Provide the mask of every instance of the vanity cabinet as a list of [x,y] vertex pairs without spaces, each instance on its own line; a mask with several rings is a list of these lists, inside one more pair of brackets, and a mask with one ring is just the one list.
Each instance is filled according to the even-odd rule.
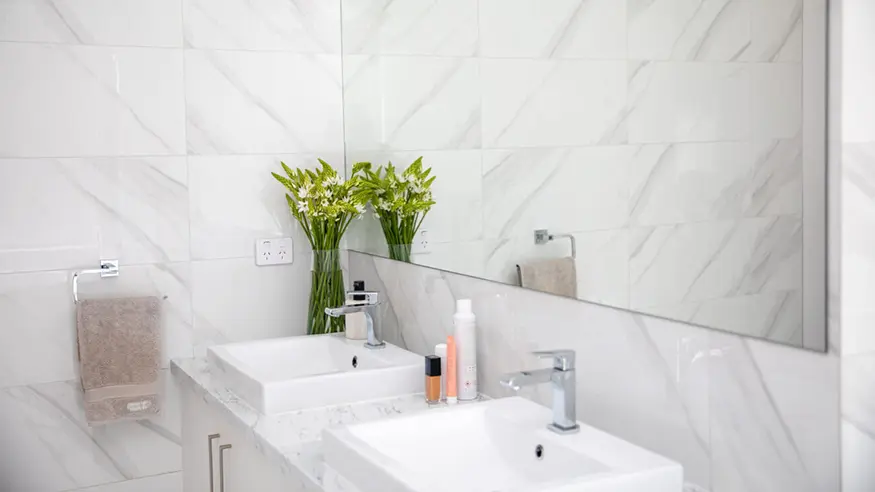
[[281,467],[270,462],[256,447],[252,440],[244,431],[244,427],[212,408],[194,391],[183,391],[183,402],[182,451],[184,492],[295,492],[301,487],[282,473]]

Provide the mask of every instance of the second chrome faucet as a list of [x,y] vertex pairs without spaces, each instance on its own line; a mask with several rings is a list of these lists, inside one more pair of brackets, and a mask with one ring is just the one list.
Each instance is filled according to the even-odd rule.
[[[367,340],[365,347],[371,349],[381,349],[385,347],[385,343],[381,338],[382,333],[378,311],[379,303],[379,296],[377,292],[354,291],[348,291],[346,294],[347,305],[334,308],[326,308],[325,313],[332,317],[339,317],[357,313],[364,313],[366,322],[367,332]],[[364,297],[364,300],[356,300],[354,296],[359,296]]]
[[579,428],[576,417],[576,391],[575,352],[571,350],[556,350],[552,351],[533,352],[539,358],[551,358],[553,362],[553,368],[519,372],[508,375],[500,381],[502,385],[518,392],[522,387],[549,382],[552,386],[553,400],[553,422],[547,426],[552,431],[561,434],[568,434],[578,432]]

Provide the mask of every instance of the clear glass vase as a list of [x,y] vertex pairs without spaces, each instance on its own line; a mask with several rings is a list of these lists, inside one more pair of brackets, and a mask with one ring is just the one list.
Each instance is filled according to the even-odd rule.
[[412,244],[401,244],[399,245],[389,245],[389,255],[390,259],[410,263],[411,259]]
[[308,334],[313,335],[344,332],[345,327],[345,317],[333,318],[325,314],[325,309],[342,306],[345,301],[345,287],[340,260],[340,250],[327,250],[325,251],[313,251],[312,258],[312,281],[309,304],[308,317]]

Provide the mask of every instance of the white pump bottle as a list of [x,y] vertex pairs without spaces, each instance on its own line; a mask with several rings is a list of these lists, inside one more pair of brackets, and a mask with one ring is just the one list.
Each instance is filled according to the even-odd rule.
[[478,398],[477,364],[476,333],[476,318],[472,310],[472,301],[468,299],[461,299],[456,301],[456,312],[454,316],[454,323],[455,331],[454,336],[457,355],[457,379],[458,399],[462,401],[470,401]]

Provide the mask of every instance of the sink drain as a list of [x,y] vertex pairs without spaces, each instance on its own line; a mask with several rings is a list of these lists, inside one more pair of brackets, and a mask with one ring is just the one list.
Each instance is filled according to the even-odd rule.
[[543,459],[544,449],[542,445],[537,445],[535,449],[535,455],[538,460],[542,460]]
[[354,356],[352,359],[352,366],[353,368],[357,368],[358,362],[357,356]]

